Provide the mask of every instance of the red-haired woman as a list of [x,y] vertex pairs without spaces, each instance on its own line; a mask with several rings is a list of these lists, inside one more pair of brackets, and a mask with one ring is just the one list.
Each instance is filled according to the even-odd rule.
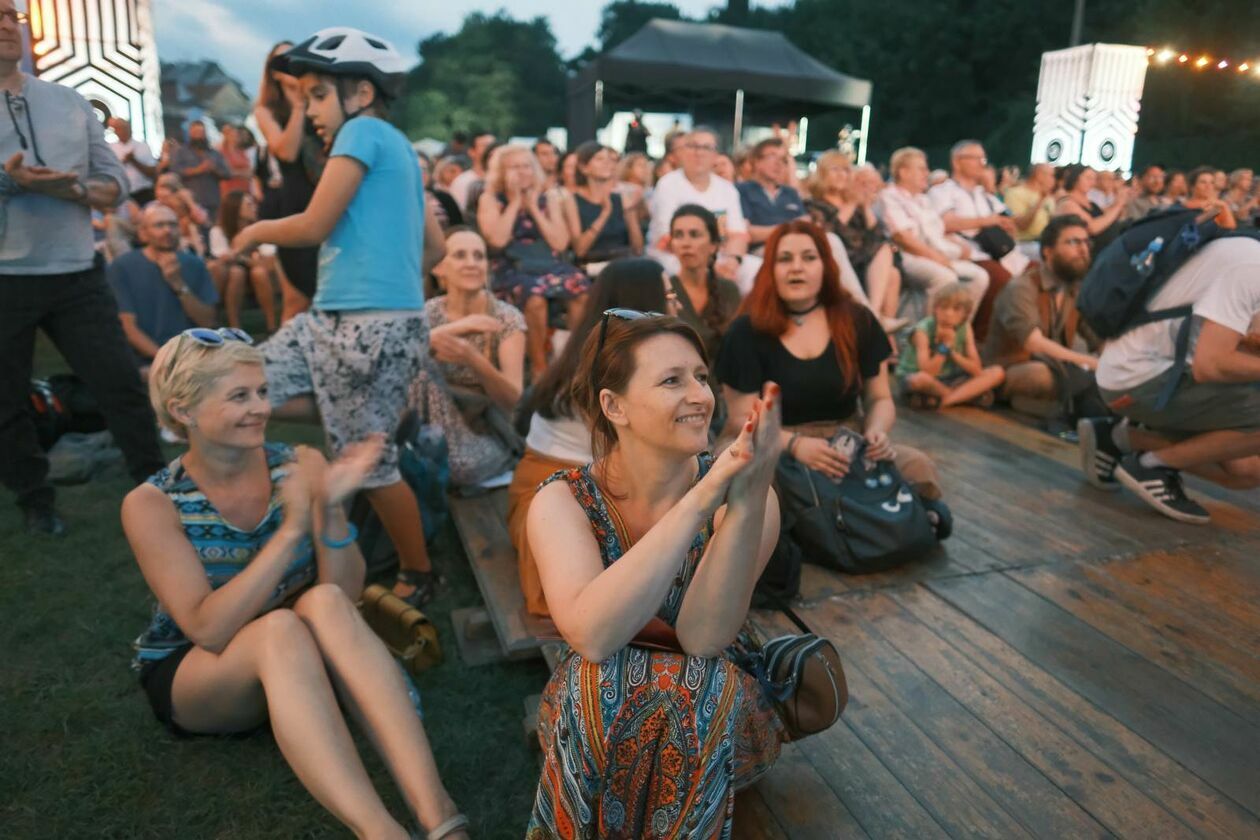
[[715,368],[715,376],[722,384],[730,418],[725,436],[731,436],[739,430],[732,426],[748,415],[766,381],[778,382],[782,390],[783,450],[806,466],[839,480],[848,472],[849,459],[827,441],[843,425],[861,432],[868,444],[867,455],[874,460],[894,459],[899,470],[925,499],[939,499],[940,493],[935,467],[925,454],[905,446],[893,447],[889,437],[896,415],[886,363],[893,349],[876,316],[843,289],[825,232],[808,221],[791,221],[778,227],[766,243],[763,264],[752,290],[726,333]]

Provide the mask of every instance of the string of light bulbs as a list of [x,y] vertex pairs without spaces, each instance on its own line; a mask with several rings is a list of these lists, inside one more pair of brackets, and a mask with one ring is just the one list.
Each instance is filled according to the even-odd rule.
[[1167,47],[1160,48],[1148,47],[1146,51],[1148,60],[1158,65],[1176,64],[1200,70],[1230,71],[1241,74],[1251,73],[1260,78],[1260,59],[1235,61],[1205,53],[1196,55],[1191,52],[1184,52]]

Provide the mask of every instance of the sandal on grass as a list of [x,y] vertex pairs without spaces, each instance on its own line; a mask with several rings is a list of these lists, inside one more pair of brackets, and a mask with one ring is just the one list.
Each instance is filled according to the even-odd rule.
[[469,824],[468,818],[462,814],[457,814],[426,833],[414,832],[411,837],[415,840],[440,840],[458,831],[465,830]]
[[405,596],[398,596],[412,607],[419,608],[428,603],[434,596],[438,587],[439,579],[435,572],[431,571],[426,572],[409,569],[400,569],[396,577],[396,582],[413,587],[413,591]]

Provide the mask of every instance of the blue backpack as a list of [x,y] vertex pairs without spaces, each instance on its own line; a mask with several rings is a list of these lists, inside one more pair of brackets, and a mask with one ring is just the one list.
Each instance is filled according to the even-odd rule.
[[1207,243],[1228,236],[1246,236],[1260,240],[1260,230],[1222,230],[1212,219],[1202,220],[1202,211],[1177,206],[1153,213],[1137,221],[1096,256],[1078,294],[1076,306],[1081,316],[1100,339],[1113,340],[1140,326],[1166,320],[1183,319],[1175,340],[1175,358],[1171,376],[1155,407],[1161,409],[1168,404],[1185,368],[1189,346],[1192,304],[1151,311],[1147,308],[1150,301],[1185,262]]

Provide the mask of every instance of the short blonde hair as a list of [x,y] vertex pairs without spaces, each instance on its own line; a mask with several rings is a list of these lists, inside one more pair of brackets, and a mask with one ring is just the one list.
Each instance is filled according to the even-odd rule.
[[258,348],[241,341],[227,341],[217,346],[204,345],[181,334],[169,340],[160,348],[151,365],[148,382],[150,401],[160,423],[179,436],[186,438],[188,430],[170,412],[170,403],[177,402],[190,409],[198,404],[215,384],[239,365],[264,365],[264,356]]
[[954,282],[940,288],[932,298],[932,309],[943,306],[952,306],[961,305],[964,309],[967,317],[969,316],[974,305],[974,298],[966,286],[960,282]]
[[891,155],[889,163],[889,171],[891,179],[895,182],[897,177],[897,173],[913,158],[922,158],[926,165],[927,159],[926,153],[915,147],[906,146],[898,149]]
[[524,154],[529,158],[535,179],[535,188],[541,191],[545,184],[545,176],[541,167],[531,148],[522,144],[508,144],[499,147],[491,155],[486,168],[485,182],[486,186],[486,193],[493,195],[506,194],[506,189],[504,169],[506,165],[506,161],[511,155]]
[[806,183],[806,187],[812,198],[821,201],[825,198],[826,188],[824,170],[831,165],[838,164],[847,169],[851,169],[852,162],[848,155],[838,150],[834,150],[823,153],[816,161],[815,168],[810,174]]

